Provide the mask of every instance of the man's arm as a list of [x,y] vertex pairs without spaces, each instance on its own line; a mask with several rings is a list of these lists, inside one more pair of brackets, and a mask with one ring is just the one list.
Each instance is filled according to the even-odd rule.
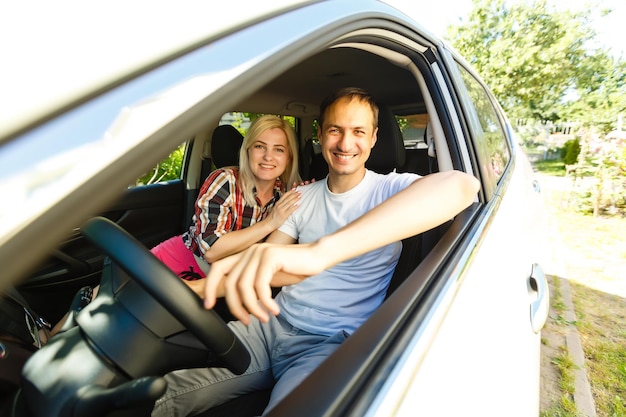
[[405,189],[346,226],[331,234],[309,244],[289,245],[259,244],[239,254],[240,258],[236,263],[227,258],[214,264],[208,276],[205,292],[205,306],[210,309],[214,304],[217,285],[224,280],[227,300],[231,313],[244,323],[249,323],[249,313],[264,321],[269,320],[268,312],[275,315],[280,311],[272,298],[270,285],[275,274],[281,272],[305,279],[339,263],[396,241],[427,231],[447,221],[471,204],[479,188],[479,183],[474,177],[459,171],[446,171],[422,177]]
[[[207,285],[207,278],[194,281],[185,281],[186,284],[197,294],[201,297],[209,296],[211,300],[215,300],[216,298],[225,297],[227,294],[225,283],[228,272],[234,269],[239,265],[244,265],[246,261],[243,251],[228,257],[223,260],[212,265],[211,271],[216,267],[223,278],[219,282],[215,281],[213,285]],[[298,275],[283,273],[279,271],[275,274],[270,283],[270,287],[280,287],[294,284],[301,281],[303,277]],[[295,239],[284,233],[277,230],[269,235],[265,242],[280,245],[287,245],[296,243]],[[214,304],[206,308],[212,308]]]
[[[303,277],[278,272],[274,277],[271,283],[272,287],[280,287],[293,284],[299,282]],[[195,293],[201,298],[205,297],[205,289],[207,278],[206,277],[192,281],[184,280],[182,281]],[[276,230],[265,241],[278,244],[288,244],[295,243],[296,240],[283,233]],[[215,289],[215,297],[218,298],[226,296],[222,280]],[[230,232],[219,239],[217,243],[239,232],[244,232],[253,227],[251,227],[234,232]],[[238,262],[239,258],[232,254],[232,262]],[[251,246],[248,243],[246,247]]]

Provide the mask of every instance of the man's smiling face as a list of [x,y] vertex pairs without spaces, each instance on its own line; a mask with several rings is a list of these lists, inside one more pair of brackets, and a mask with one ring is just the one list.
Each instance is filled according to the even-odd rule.
[[322,149],[322,153],[328,164],[330,177],[337,176],[353,176],[360,181],[365,171],[365,164],[376,141],[377,128],[374,127],[372,108],[366,103],[356,99],[342,98],[337,101],[327,108],[323,123],[318,132]]

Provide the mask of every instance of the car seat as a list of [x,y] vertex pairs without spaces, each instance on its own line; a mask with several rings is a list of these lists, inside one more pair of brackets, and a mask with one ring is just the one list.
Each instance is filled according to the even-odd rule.
[[227,166],[239,166],[239,152],[243,142],[243,136],[236,128],[231,125],[220,125],[214,129],[211,140],[211,148],[210,157],[203,158],[201,169],[201,178],[203,182],[207,177],[214,168],[221,168]]
[[216,127],[213,133],[211,143],[211,157],[216,168],[221,168],[227,166],[235,166],[239,165],[239,152],[243,142],[243,136],[236,128],[231,125],[221,125]]
[[377,103],[379,108],[377,140],[366,163],[366,168],[382,174],[386,174],[396,170],[401,171],[405,164],[406,158],[403,136],[394,114],[388,105],[381,103]]

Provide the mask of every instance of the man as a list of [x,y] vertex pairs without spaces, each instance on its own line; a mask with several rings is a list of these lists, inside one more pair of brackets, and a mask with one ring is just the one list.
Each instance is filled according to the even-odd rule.
[[[377,139],[378,109],[369,94],[361,89],[349,88],[333,93],[321,104],[318,135],[329,170],[328,178],[300,188],[302,195],[300,206],[279,229],[271,234],[266,242],[212,264],[205,290],[205,307],[213,308],[216,297],[225,296],[230,310],[239,321],[229,324],[251,353],[252,363],[241,377],[222,369],[199,369],[178,371],[167,375],[168,391],[157,403],[153,415],[186,415],[209,408],[247,392],[273,387],[271,398],[266,410],[270,409],[296,386],[369,317],[382,302],[401,251],[401,240],[428,230],[446,221],[471,204],[478,189],[478,181],[470,175],[456,171],[443,172],[422,177],[409,173],[380,175],[366,169],[365,164]],[[283,286],[276,300],[272,299],[271,287]]]

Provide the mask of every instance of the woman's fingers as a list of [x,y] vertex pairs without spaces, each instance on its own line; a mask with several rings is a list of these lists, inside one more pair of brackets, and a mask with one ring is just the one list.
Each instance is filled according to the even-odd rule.
[[280,227],[284,222],[299,206],[301,195],[299,191],[294,190],[290,190],[281,197],[272,210],[271,216],[271,220],[275,228]]
[[287,196],[283,196],[279,202],[282,210],[286,214],[285,219],[298,208],[300,201],[302,195],[298,192]]
[[215,306],[216,300],[219,297],[224,296],[224,288],[225,284],[224,280],[230,271],[239,261],[242,255],[243,254],[239,253],[234,255],[224,258],[219,261],[212,264],[208,276],[207,274],[204,292],[204,305],[206,309],[211,309]]
[[300,200],[301,196],[301,192],[296,190],[289,190],[289,191],[282,195],[282,196],[278,202],[277,205],[285,206],[289,206],[295,204]]

